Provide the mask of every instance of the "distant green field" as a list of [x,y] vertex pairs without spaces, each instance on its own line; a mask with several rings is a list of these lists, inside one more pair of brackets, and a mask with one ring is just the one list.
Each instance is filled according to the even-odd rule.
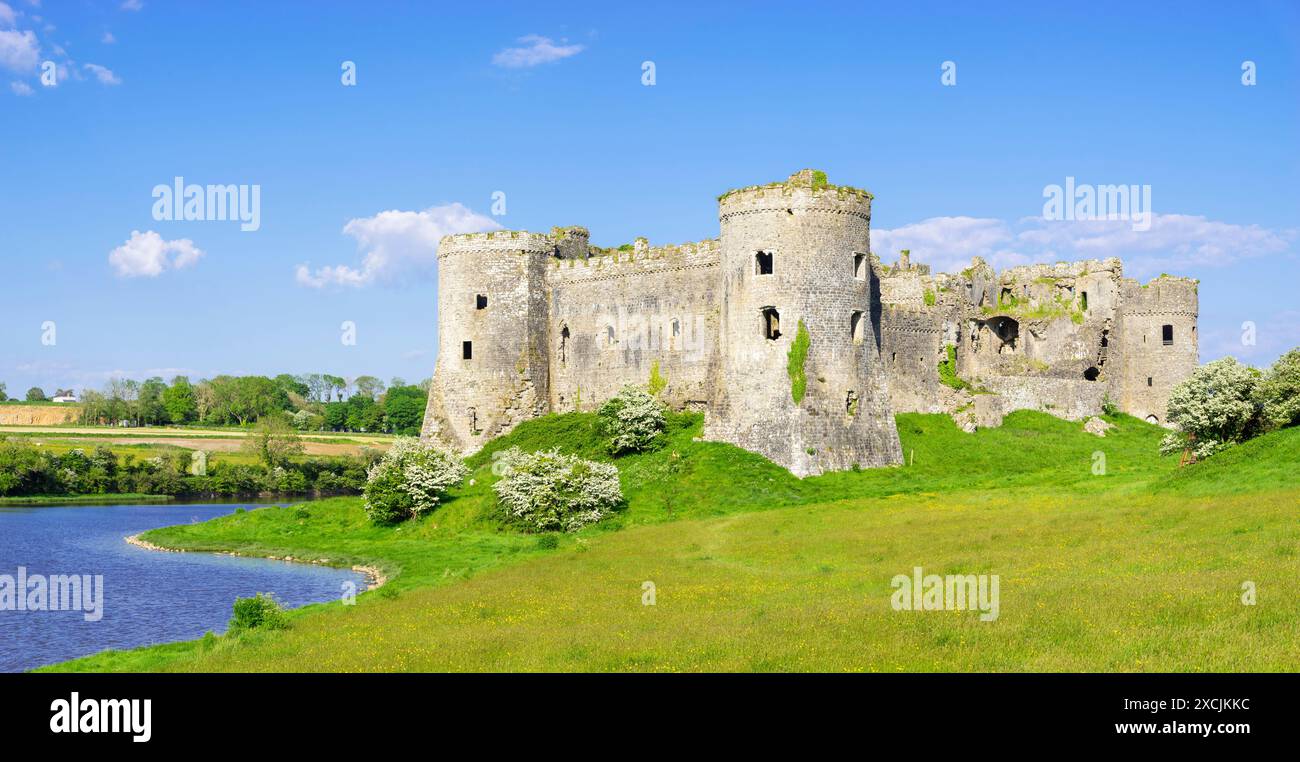
[[[507,446],[559,448],[604,458],[589,415],[569,414],[527,422],[471,459],[473,479],[424,520],[392,529],[368,526],[358,498],[342,498],[295,508],[268,508],[145,534],[147,540],[166,546],[378,564],[392,580],[354,605],[321,604],[293,612],[291,629],[105,653],[55,666],[67,670],[275,671],[280,670],[495,670],[1162,671],[1300,670],[1300,442],[1300,428],[1275,432],[1185,469],[1155,453],[1162,430],[1124,415],[1109,419],[1118,426],[1104,439],[1051,416],[1021,411],[997,428],[962,434],[946,416],[900,415],[897,423],[909,466],[798,479],[759,456],[722,443],[699,442],[699,417],[675,416],[667,448],[618,460],[628,508],[609,521],[548,543],[501,527],[491,495],[491,453]],[[931,574],[997,574],[1001,580],[999,617],[983,623],[976,612],[907,612],[890,608],[890,579],[919,566]],[[1242,605],[1242,585],[1257,589],[1257,605]],[[654,583],[655,606],[641,605],[646,582]]]

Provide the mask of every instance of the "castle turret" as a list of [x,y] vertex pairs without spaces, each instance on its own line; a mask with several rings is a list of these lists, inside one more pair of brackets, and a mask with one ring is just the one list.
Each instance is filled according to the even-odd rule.
[[1119,313],[1117,319],[1118,347],[1118,405],[1124,412],[1155,423],[1166,424],[1169,391],[1195,372],[1199,363],[1198,341],[1196,330],[1199,306],[1197,281],[1187,278],[1162,276],[1145,285],[1126,279],[1122,281]]
[[728,441],[763,454],[801,476],[859,466],[868,467],[900,462],[901,452],[879,354],[878,327],[873,318],[869,232],[871,195],[864,190],[828,185],[825,174],[804,169],[783,183],[739,189],[722,196],[719,202],[722,254],[719,360],[705,433],[710,439]]
[[557,247],[555,241],[546,235],[508,231],[445,236],[437,252],[439,273],[438,300],[439,350],[421,435],[441,441],[465,453],[476,451],[487,439],[507,432],[519,422],[546,412],[548,398],[546,268]]

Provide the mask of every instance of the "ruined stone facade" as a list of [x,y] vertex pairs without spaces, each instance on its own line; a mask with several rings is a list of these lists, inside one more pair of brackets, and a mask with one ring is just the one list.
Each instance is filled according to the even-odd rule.
[[[978,260],[960,274],[932,274],[903,253],[896,265],[882,266],[869,249],[871,193],[828,183],[823,173],[805,170],[780,183],[736,189],[719,198],[720,238],[686,245],[650,247],[645,239],[614,249],[592,247],[584,227],[556,228],[549,234],[508,231],[447,236],[439,245],[439,352],[422,433],[468,453],[526,419],[550,412],[595,409],[626,384],[646,384],[654,372],[667,382],[661,396],[671,406],[705,411],[704,437],[757,451],[799,475],[901,462],[902,455],[892,414],[903,411],[948,412],[966,428],[997,424],[1010,409],[1033,408],[1076,419],[1100,412],[1104,399],[1137,416],[1162,421],[1168,390],[1196,367],[1196,284],[1165,276],[1145,286],[1122,278],[1119,259],[1015,268],[999,274]],[[945,385],[939,367],[952,347],[954,362]],[[791,359],[799,336],[807,337],[803,363]],[[800,397],[793,379],[800,370],[806,381]]]

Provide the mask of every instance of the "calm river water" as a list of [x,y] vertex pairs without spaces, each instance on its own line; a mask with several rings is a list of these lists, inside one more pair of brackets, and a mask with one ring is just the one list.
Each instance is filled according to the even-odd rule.
[[[346,583],[354,583],[358,592],[366,588],[363,574],[320,566],[201,553],[170,553],[146,550],[127,544],[123,537],[161,526],[202,521],[255,505],[234,503],[193,505],[118,505],[59,507],[0,507],[0,671],[19,671],[112,648],[124,648],[201,637],[206,631],[225,632],[234,599],[268,591],[288,607],[341,598]],[[31,591],[56,575],[103,575],[102,618],[89,622],[83,610],[22,610],[4,591],[7,577],[11,591],[17,584],[22,566]]]

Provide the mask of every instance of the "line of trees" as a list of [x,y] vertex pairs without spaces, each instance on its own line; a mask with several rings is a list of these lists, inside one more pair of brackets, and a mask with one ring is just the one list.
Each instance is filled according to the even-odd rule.
[[372,375],[350,379],[326,374],[291,375],[283,374],[274,377],[221,375],[193,383],[185,376],[178,376],[167,382],[159,376],[142,381],[112,378],[101,391],[83,390],[81,420],[85,424],[247,426],[270,415],[286,416],[299,431],[385,432],[406,435],[418,435],[424,414],[429,381],[412,385],[397,377],[387,384]]
[[[43,389],[39,387],[31,387],[25,394],[23,400],[27,402],[45,402],[50,401],[50,397],[46,395]],[[14,401],[15,402],[20,401],[16,398],[12,399],[8,396],[6,384],[0,381],[0,402]],[[72,396],[72,390],[58,389],[55,394],[56,397],[61,396]]]

